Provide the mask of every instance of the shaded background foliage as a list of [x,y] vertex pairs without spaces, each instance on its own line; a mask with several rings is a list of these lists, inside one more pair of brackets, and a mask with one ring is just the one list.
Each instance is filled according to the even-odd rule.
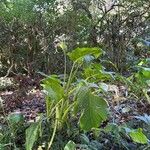
[[1,76],[8,74],[17,74],[21,72],[30,75],[32,75],[39,71],[47,73],[62,73],[63,70],[64,60],[62,51],[56,45],[61,41],[65,41],[68,47],[68,51],[76,47],[81,47],[86,46],[90,47],[97,46],[102,48],[106,53],[105,57],[114,63],[120,72],[126,71],[134,61],[142,57],[149,57],[149,47],[148,43],[150,36],[150,18],[149,14],[150,8],[150,4],[149,0],[72,0],[1,0],[0,5],[0,62]]

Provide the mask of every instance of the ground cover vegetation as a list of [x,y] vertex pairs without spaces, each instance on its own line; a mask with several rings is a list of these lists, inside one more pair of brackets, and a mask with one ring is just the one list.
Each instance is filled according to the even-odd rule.
[[150,4],[149,0],[49,0],[1,0],[0,3],[0,150],[104,150],[150,150],[150,12]]

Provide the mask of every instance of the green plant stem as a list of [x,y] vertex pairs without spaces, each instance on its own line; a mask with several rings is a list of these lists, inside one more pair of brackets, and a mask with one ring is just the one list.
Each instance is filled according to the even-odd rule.
[[142,150],[148,150],[150,147],[150,145],[149,145]]
[[74,62],[71,70],[67,84],[66,88],[66,92],[68,92],[69,86],[70,86],[73,73],[73,71],[75,67],[76,62]]
[[62,122],[64,122],[70,109],[74,107],[73,106],[76,104],[74,103],[72,103],[65,111],[62,117]]
[[72,78],[74,78],[80,66],[81,65],[78,65],[72,76]]
[[57,106],[64,100],[62,99],[52,108],[51,106],[51,111],[48,116],[48,118],[52,115],[53,111],[57,108],[55,107],[59,107]]
[[75,88],[74,88],[70,91],[68,92],[68,96],[72,94],[77,88],[76,86]]
[[94,77],[98,75],[99,74],[95,74],[95,75],[90,76],[85,79],[85,81],[88,81],[89,79]]
[[53,133],[49,143],[48,142],[48,146],[47,150],[50,150],[51,147],[55,136],[58,123],[57,112],[57,108],[56,110],[56,117],[54,127]]
[[50,105],[50,101],[48,97],[46,99],[46,107],[47,119],[48,120],[50,116],[53,104],[54,104],[53,101]]
[[66,52],[64,50],[64,82],[63,86],[65,87],[66,78],[67,68],[67,61]]

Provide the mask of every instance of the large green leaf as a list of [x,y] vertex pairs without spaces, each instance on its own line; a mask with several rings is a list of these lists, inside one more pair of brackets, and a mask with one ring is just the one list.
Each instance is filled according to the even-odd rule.
[[90,55],[95,56],[93,57],[97,58],[104,52],[99,48],[95,47],[93,48],[77,48],[71,52],[68,53],[68,55],[72,61],[79,61],[83,60],[85,56]]
[[64,95],[64,90],[62,86],[61,85],[60,79],[59,81],[58,79],[53,77],[50,77],[43,80],[43,82],[42,87],[43,85],[44,90],[45,90],[48,97],[52,100],[58,102],[61,98],[62,100],[62,98]]
[[102,121],[106,120],[107,116],[107,107],[108,105],[106,101],[100,97],[93,94],[91,92],[88,87],[82,87],[79,92],[77,97],[78,103],[78,109],[80,109],[81,110],[80,125],[81,128],[86,131],[90,130],[92,128],[97,128],[100,124]]
[[40,122],[36,122],[38,123],[33,123],[28,129],[27,127],[26,134],[26,140],[25,147],[26,145],[26,150],[32,150],[34,144],[38,137],[40,126]]
[[140,128],[137,130],[132,130],[129,135],[130,135],[130,136],[134,142],[144,144],[148,143],[148,140],[146,136],[142,133],[142,129]]

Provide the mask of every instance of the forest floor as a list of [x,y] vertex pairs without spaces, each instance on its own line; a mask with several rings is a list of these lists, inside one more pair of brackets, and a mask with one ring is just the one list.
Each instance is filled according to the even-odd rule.
[[[25,77],[21,82],[14,85],[10,83],[8,86],[0,90],[0,100],[3,106],[3,108],[0,112],[0,114],[5,113],[5,114],[16,113],[22,113],[25,117],[27,121],[35,121],[36,117],[41,113],[45,113],[45,97],[43,92],[40,88],[40,83],[38,79],[35,86],[34,84],[35,80]],[[145,100],[141,100],[141,99],[137,100],[137,98],[129,96],[124,97],[122,96],[116,98],[116,93],[112,90],[109,96],[106,98],[110,106],[111,118],[108,118],[112,121],[120,124],[130,120],[134,119],[134,116],[138,115],[142,115],[146,114],[150,115],[150,104],[148,104]],[[117,91],[119,95],[123,95],[124,91],[121,90]],[[117,103],[113,102],[114,100],[114,96],[116,100],[117,98]],[[112,86],[114,86],[118,89],[120,88],[115,85]],[[19,84],[22,84],[21,87]],[[16,85],[18,85],[20,86],[16,86]]]
[[[124,124],[127,124],[127,130],[129,126],[133,129],[142,128],[144,132],[149,136],[149,128],[141,124],[141,120],[149,123],[150,123],[150,104],[148,104],[146,100],[137,98],[135,95],[128,93],[128,89],[126,89],[123,85],[119,85],[111,84],[112,89],[105,95],[105,99],[106,99],[109,105],[109,112],[110,114],[107,120],[100,125],[101,129],[105,129],[106,125],[113,124],[117,126],[118,132],[114,129],[110,132],[106,133],[107,132],[102,132],[96,140],[101,148],[95,149],[97,150],[101,149],[108,150],[117,150],[124,149],[124,147],[129,147],[125,149],[133,150],[135,149],[139,150],[143,150],[144,146],[134,143],[130,140],[125,138],[126,139],[121,139],[120,130]],[[43,91],[40,86],[41,78],[32,79],[28,77],[18,78],[20,79],[12,78],[0,78],[1,83],[0,94],[0,125],[5,124],[4,120],[6,120],[7,116],[11,114],[18,114],[18,113],[23,115],[26,123],[36,122],[41,114],[46,112],[45,96]],[[66,132],[58,134],[57,140],[62,138],[61,142],[59,140],[54,142],[54,149],[60,150],[60,147],[64,147],[64,146],[69,139],[73,139],[74,141],[79,142],[80,135],[79,134],[74,138],[67,136]],[[16,143],[22,148],[22,146],[25,142],[25,141],[21,134],[21,138],[16,138],[19,142]],[[92,134],[88,133],[86,134],[90,140],[89,146],[93,144],[95,141],[94,137],[90,138]],[[83,146],[80,142],[79,144],[80,148],[76,150],[85,150],[84,148],[82,149],[81,146]],[[142,116],[144,117],[140,120],[137,119],[140,117]],[[57,146],[63,143],[63,146]],[[146,120],[142,120],[143,118]],[[149,146],[145,148],[149,148]]]

